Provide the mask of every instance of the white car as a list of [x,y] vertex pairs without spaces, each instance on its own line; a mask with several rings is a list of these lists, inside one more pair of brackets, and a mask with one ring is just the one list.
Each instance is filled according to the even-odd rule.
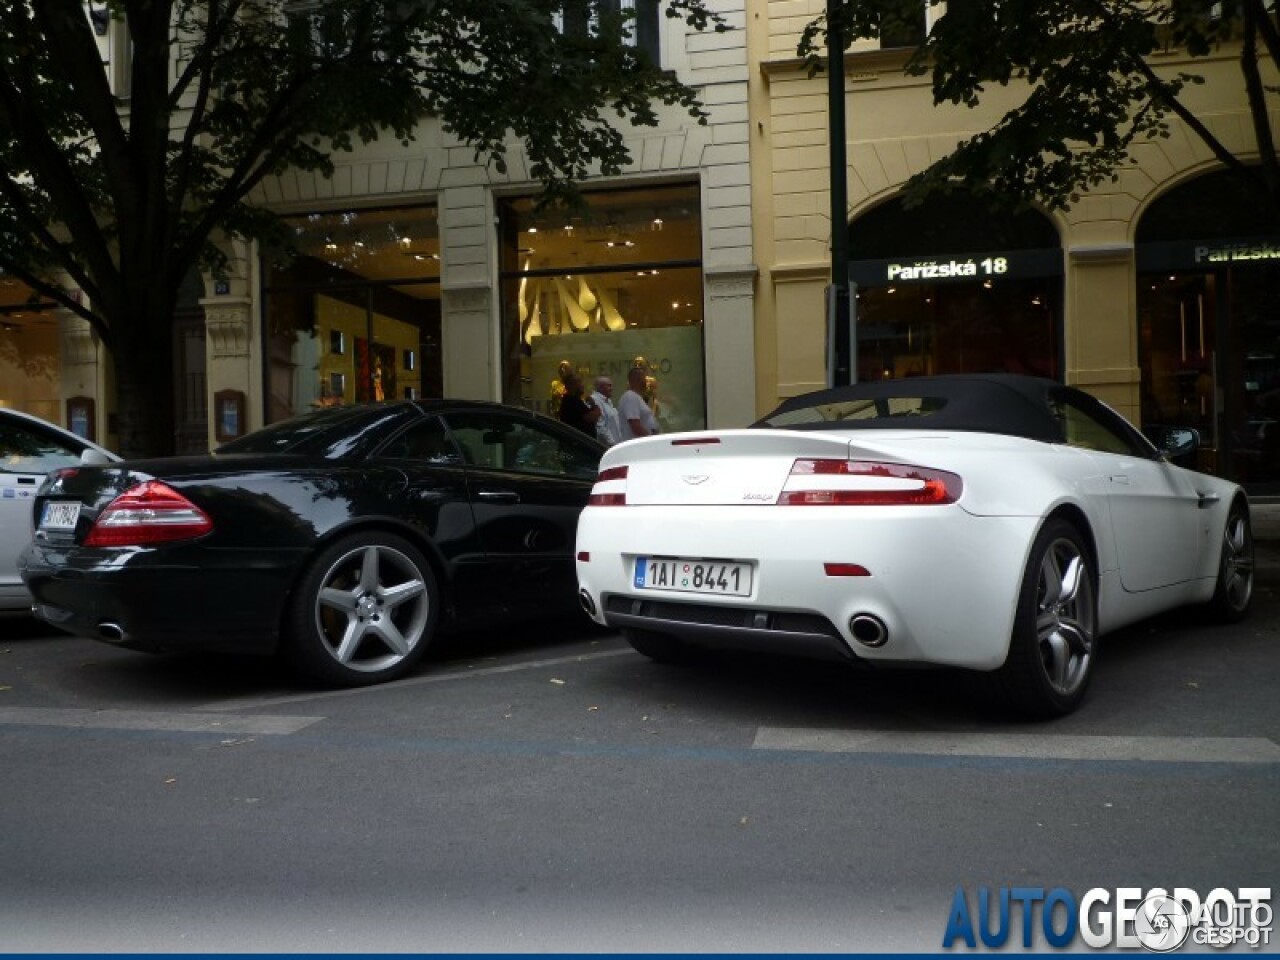
[[577,568],[581,604],[594,621],[621,630],[636,650],[658,660],[679,660],[691,646],[736,647],[822,657],[870,665],[929,664],[986,673],[988,687],[1021,713],[1047,717],[1067,713],[1080,704],[1095,664],[1099,635],[1184,604],[1206,604],[1219,619],[1235,622],[1248,612],[1253,589],[1253,548],[1248,500],[1238,485],[1169,463],[1199,443],[1194,431],[1171,431],[1163,451],[1090,394],[1051,381],[1011,375],[958,375],[875,382],[827,390],[791,399],[749,429],[676,434],[633,440],[608,450],[577,531]]
[[30,612],[32,599],[18,572],[16,559],[32,538],[33,530],[32,512],[35,494],[46,474],[52,470],[81,463],[97,464],[120,460],[117,455],[60,427],[31,415],[15,410],[0,408],[0,612]]

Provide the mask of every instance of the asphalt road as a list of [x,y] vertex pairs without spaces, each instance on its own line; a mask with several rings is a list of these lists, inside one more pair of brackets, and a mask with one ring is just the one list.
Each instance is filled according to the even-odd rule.
[[1260,585],[1255,616],[1237,628],[1208,627],[1184,612],[1107,637],[1089,698],[1080,713],[1048,725],[1013,722],[959,691],[955,676],[934,672],[854,674],[819,665],[719,659],[692,669],[652,665],[611,634],[533,625],[520,637],[476,637],[440,652],[412,678],[379,688],[342,692],[302,689],[260,660],[146,656],[8,621],[0,648],[0,927],[5,951],[938,951],[957,889],[972,898],[980,887],[1111,888],[1275,886],[1280,855],[1280,582]]

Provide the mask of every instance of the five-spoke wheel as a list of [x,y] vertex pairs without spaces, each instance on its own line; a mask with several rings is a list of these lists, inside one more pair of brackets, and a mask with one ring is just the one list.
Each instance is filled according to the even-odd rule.
[[392,679],[405,673],[424,651],[434,631],[438,610],[438,587],[428,563],[417,548],[400,536],[379,532],[352,535],[337,542],[318,555],[301,582],[293,603],[293,653],[301,668],[321,680],[346,685],[368,684]]

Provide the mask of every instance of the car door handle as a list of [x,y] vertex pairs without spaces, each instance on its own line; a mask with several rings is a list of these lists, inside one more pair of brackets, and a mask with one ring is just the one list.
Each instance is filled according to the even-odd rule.
[[518,503],[520,499],[519,495],[513,491],[504,491],[482,490],[477,495],[479,499],[489,502],[508,503]]
[[1209,508],[1220,501],[1220,495],[1213,492],[1198,492],[1198,504],[1199,508],[1204,509]]
[[1110,482],[1114,483],[1127,485],[1130,483],[1130,479],[1128,475],[1112,475],[1108,477]]

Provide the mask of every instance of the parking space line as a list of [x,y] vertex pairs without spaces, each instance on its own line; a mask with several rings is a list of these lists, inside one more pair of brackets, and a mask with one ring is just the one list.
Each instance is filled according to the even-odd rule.
[[1280,745],[1264,737],[1166,737],[917,732],[894,730],[853,730],[780,727],[760,727],[757,732],[752,748],[763,750],[869,754],[884,754],[1048,760],[1102,760],[1174,763],[1236,763],[1265,764],[1280,763]]
[[295,733],[325,718],[314,716],[233,715],[205,712],[157,711],[66,708],[0,707],[0,725],[48,726],[68,728],[229,734],[242,735],[286,735]]
[[414,686],[511,673],[619,656],[637,656],[630,646],[622,648],[476,668],[466,667],[447,671],[429,672],[399,680],[371,686],[318,691],[273,697],[251,697],[234,700],[218,701],[202,705],[200,709],[208,711],[224,711],[296,704],[379,692]]

